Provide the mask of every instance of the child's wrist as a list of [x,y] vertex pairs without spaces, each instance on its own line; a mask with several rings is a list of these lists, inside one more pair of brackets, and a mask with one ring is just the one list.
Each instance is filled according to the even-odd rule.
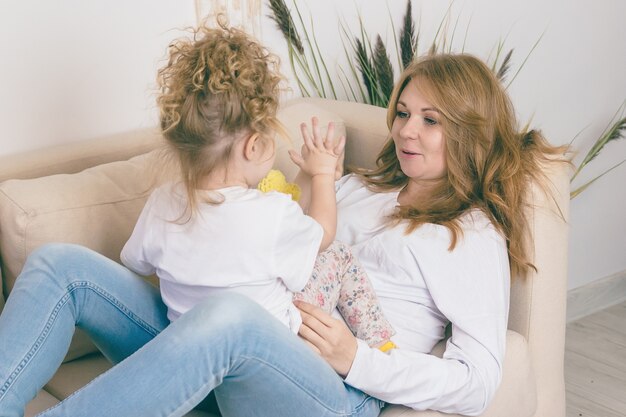
[[331,172],[320,172],[316,173],[311,173],[310,175],[311,179],[320,178],[328,178],[333,180],[334,181],[335,176],[335,172],[329,173]]

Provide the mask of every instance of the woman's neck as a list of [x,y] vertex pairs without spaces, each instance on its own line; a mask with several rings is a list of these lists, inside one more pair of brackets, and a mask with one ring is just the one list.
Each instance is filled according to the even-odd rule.
[[430,198],[434,189],[438,185],[438,180],[416,181],[409,180],[409,181],[406,185],[400,192],[397,199],[398,203],[403,206],[410,206],[414,205],[416,201],[421,201]]

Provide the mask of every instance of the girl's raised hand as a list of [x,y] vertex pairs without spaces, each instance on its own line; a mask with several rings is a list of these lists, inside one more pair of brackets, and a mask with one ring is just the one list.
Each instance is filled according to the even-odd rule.
[[305,173],[310,176],[321,175],[331,175],[336,178],[339,165],[343,165],[343,153],[345,145],[345,137],[342,136],[335,141],[334,122],[329,122],[325,137],[322,135],[317,117],[313,117],[311,122],[313,131],[309,131],[308,127],[305,122],[301,124],[301,131],[304,142],[300,154],[293,150],[288,151],[293,162]]

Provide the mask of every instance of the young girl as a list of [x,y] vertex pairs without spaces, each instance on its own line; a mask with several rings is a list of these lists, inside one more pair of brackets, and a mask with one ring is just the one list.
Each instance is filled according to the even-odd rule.
[[263,193],[255,187],[271,169],[275,156],[274,133],[282,130],[276,115],[281,77],[277,70],[277,59],[242,31],[222,26],[216,29],[200,29],[191,40],[182,40],[171,45],[169,63],[159,71],[161,124],[164,135],[180,166],[183,181],[160,186],[150,196],[121,255],[122,262],[130,269],[142,275],[158,274],[163,302],[168,306],[168,317],[172,322],[212,293],[237,292],[255,300],[297,334],[302,321],[300,313],[292,302],[294,293],[304,290],[298,297],[331,311],[337,307],[355,335],[370,345],[387,350],[393,330],[384,317],[365,275],[345,245],[333,243],[336,227],[335,172],[345,141],[343,137],[335,141],[333,124],[329,124],[326,135],[321,135],[318,120],[312,119],[312,135],[302,123],[303,144],[302,155],[290,151],[291,158],[311,180],[307,193],[307,214],[287,195],[275,192]]

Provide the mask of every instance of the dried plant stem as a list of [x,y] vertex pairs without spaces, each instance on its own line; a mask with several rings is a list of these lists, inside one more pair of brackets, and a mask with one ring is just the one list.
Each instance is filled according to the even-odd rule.
[[[352,75],[352,79],[356,81],[357,86],[361,96],[360,102],[367,103],[367,97],[362,85],[359,81],[359,77],[358,72],[354,64],[352,56],[350,54],[349,50],[355,51],[354,50],[353,40],[352,42],[353,37],[350,33],[346,28],[345,22],[341,22],[341,26],[342,44],[347,61]],[[352,90],[352,84],[347,80],[351,90]],[[346,44],[347,42],[350,46],[350,49]]]
[[310,81],[315,85],[317,90],[321,92],[321,97],[326,97],[325,89],[320,70],[317,57],[307,30],[299,8],[296,2],[294,0],[294,6],[302,29],[304,33],[304,37],[305,41],[308,46],[307,50],[309,51],[312,60],[316,78],[313,78],[313,74]]
[[581,186],[570,192],[570,199],[573,199],[585,190],[596,181],[613,170],[620,166],[625,162],[626,162],[626,158],[624,160],[605,171],[591,180],[587,182]]
[[320,58],[320,61],[324,70],[329,87],[333,95],[333,99],[337,99],[337,96],[335,88],[327,66],[320,49],[317,40],[315,33],[313,24],[313,20],[311,18],[311,27],[313,39],[317,53]]
[[465,51],[465,46],[467,41],[469,30],[473,16],[473,12],[468,22],[466,29],[462,46],[461,51],[463,54]]
[[545,30],[544,30],[531,49],[521,64],[512,78],[507,84],[505,88],[508,89],[508,88],[513,82],[517,77],[529,58],[532,53],[536,48],[542,39],[545,33]]
[[[609,124],[584,157],[583,161],[579,164],[574,173],[570,179],[572,183],[586,165],[598,156],[604,147],[610,142],[624,138],[626,131],[626,117],[618,117],[624,110],[626,106],[626,101],[624,101],[612,118]],[[600,174],[571,192],[570,198],[574,198],[600,178],[621,165],[626,161],[625,159]],[[579,136],[579,132],[570,143],[570,144]]]
[[[454,1],[451,1],[445,14],[440,22],[434,37],[431,46],[429,50],[429,54],[435,54],[439,52],[439,49],[445,50],[445,35],[443,41],[440,40],[439,37],[445,24],[446,28],[449,20],[451,9]],[[438,43],[443,43],[443,46]]]
[[378,35],[376,41],[375,47],[372,59],[372,64],[376,79],[378,88],[380,91],[381,106],[386,108],[394,86],[394,75],[390,60],[387,51],[380,35]]
[[[417,53],[417,36],[415,33],[415,26],[412,17],[412,11],[411,2],[408,0],[403,21],[403,25],[400,34],[400,43],[398,52],[400,64],[398,68],[406,68],[414,59],[414,58]],[[397,41],[395,37],[395,27],[394,30],[394,39]]]
[[619,114],[622,113],[626,105],[626,101],[624,101],[612,118],[610,123],[593,145],[575,171],[570,180],[573,181],[585,166],[595,158],[608,142],[622,138],[623,131],[626,131],[626,117],[620,118],[617,120]]
[[504,58],[496,75],[498,79],[502,82],[503,82],[510,68],[510,63],[513,51],[513,49],[511,49]]
[[[343,68],[339,67],[340,74],[339,79],[342,85],[345,95],[352,98],[355,101],[363,101],[358,99],[356,93],[353,88]],[[350,93],[349,95],[348,93],[348,88]]]
[[[388,15],[392,31],[394,42],[397,60],[398,62],[398,68],[402,69],[403,68],[402,59],[402,55],[399,42],[396,33],[396,28],[392,17],[390,7],[389,9],[389,4],[387,1],[387,7]],[[410,0],[408,2],[408,4],[410,4]]]
[[288,45],[288,49],[290,65],[293,71],[299,88],[303,97],[310,97],[311,95],[302,81],[296,70],[296,65],[295,63],[297,55],[294,49],[291,45]]

